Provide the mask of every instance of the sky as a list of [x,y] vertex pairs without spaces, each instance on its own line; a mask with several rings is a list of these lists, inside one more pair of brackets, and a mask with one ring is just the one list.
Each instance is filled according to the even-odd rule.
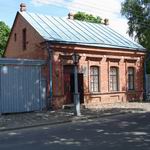
[[25,3],[27,6],[27,11],[30,12],[39,13],[47,15],[54,16],[66,17],[69,12],[75,13],[79,11],[80,11],[95,15],[95,16],[99,16],[103,19],[108,18],[109,20],[109,26],[121,34],[127,37],[128,39],[127,30],[128,26],[127,25],[127,21],[120,13],[121,7],[121,3],[125,0],[0,0],[0,21],[4,21],[9,27],[11,27],[15,18],[17,11],[19,11],[20,3]]

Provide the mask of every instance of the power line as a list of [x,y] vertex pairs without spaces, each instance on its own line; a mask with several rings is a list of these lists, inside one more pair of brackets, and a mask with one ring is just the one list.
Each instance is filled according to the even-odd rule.
[[[96,9],[96,12],[100,12],[107,11],[108,14],[108,12],[113,13],[119,15],[120,15],[122,14],[118,12],[111,9],[107,10],[109,9],[100,8],[91,6],[90,4],[86,4],[83,6],[88,6],[88,10],[93,10],[94,7],[94,13]],[[64,7],[65,5],[66,7],[70,6],[68,7],[74,10],[75,10],[79,9],[77,10],[82,9],[84,8],[80,7],[82,3],[83,4],[85,3],[79,2],[74,3],[74,6],[76,7],[71,6],[67,5],[67,3],[66,1]],[[131,11],[135,12],[136,16],[140,17],[138,18],[143,18],[143,16],[139,14],[140,13],[134,10]],[[64,3],[61,2],[60,4],[60,2],[56,2],[52,5],[56,5],[62,7],[62,4],[64,4]],[[86,8],[85,10],[87,10]],[[75,9],[76,8],[78,9]]]
[[84,9],[80,6],[84,5],[82,6],[87,6],[88,11],[90,8],[90,11],[93,7],[95,12],[95,10],[96,10],[100,12],[105,11],[112,13],[112,12],[118,14],[119,14],[119,12],[113,11],[109,11],[109,9],[105,9],[101,8],[101,9],[97,7],[92,6],[92,7],[88,4],[82,5],[85,3],[80,3],[78,2],[74,3],[74,6],[76,7],[74,7],[70,5],[66,2],[57,2],[53,0],[50,1],[53,3],[49,3],[49,4],[60,7],[67,7],[77,11],[79,9]]
[[[73,10],[71,11],[82,11],[91,12],[92,14],[93,10],[94,7],[94,15],[95,13],[98,14],[101,12],[106,11],[106,13],[115,13],[117,15],[122,15],[118,12],[112,11],[112,9],[109,9],[109,12],[108,10],[103,8],[104,9],[96,7],[93,5],[91,8],[91,5],[86,3],[86,4],[82,2],[75,2],[74,5],[76,7],[74,7],[70,5],[68,5],[68,2],[58,2],[58,1],[56,2],[55,0],[51,0],[52,3],[53,1],[52,5],[59,7],[65,7],[63,8],[68,7],[71,9]],[[134,12],[135,12],[136,15],[138,17],[142,19],[143,17],[142,15],[136,14],[137,11],[133,10],[135,11],[131,10]],[[139,23],[141,24],[148,28],[150,28],[149,24],[143,23]],[[81,5],[89,7],[87,9],[83,10],[83,7],[82,9]]]
[[[94,12],[95,10],[95,9],[99,11],[104,11],[102,10],[112,13],[113,11],[113,13],[121,15],[120,12],[116,11],[113,10],[109,8],[110,9],[104,8],[106,9],[102,8],[102,6],[105,6],[103,5],[102,4],[100,8],[96,6],[96,2],[95,5],[93,5],[86,3],[80,2],[76,2],[74,3],[75,8],[81,9],[83,9],[81,6],[81,5],[89,7],[87,8],[90,9],[94,8]],[[51,0],[51,2],[55,2],[51,4],[56,5],[60,5],[58,6],[62,7],[62,4],[67,7],[71,8],[72,9],[73,8],[75,11],[74,7],[73,7],[69,5],[68,6],[68,2],[57,2],[59,1],[56,2],[55,0]],[[141,17],[142,19],[143,17],[143,16],[139,14],[137,14],[139,12],[135,10],[131,10],[136,13],[137,16]]]
[[[62,1],[64,2],[57,0],[59,1],[53,0],[49,0],[49,2],[44,3],[46,4],[50,4],[55,5],[59,6],[58,5],[62,7],[62,5],[66,6],[70,8],[73,8],[70,4],[73,2],[69,0],[67,1]],[[97,5],[96,3],[91,4],[87,3],[80,1],[82,2],[75,2],[73,3],[75,7],[79,8],[83,8],[80,6],[84,6],[88,7],[88,9],[92,7],[93,8],[99,10],[100,9]],[[102,7],[106,7],[102,4],[101,3],[101,10],[106,10],[104,11],[111,12],[113,11],[109,11],[111,10],[106,8],[104,9]],[[120,13],[118,12],[113,10],[114,13]]]

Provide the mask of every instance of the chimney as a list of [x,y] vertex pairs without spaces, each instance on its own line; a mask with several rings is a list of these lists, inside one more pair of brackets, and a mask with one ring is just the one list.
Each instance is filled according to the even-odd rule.
[[20,12],[26,11],[26,4],[25,3],[21,3],[20,6]]
[[104,21],[104,25],[107,25],[105,26],[109,25],[109,19],[105,18]]
[[74,20],[74,14],[70,12],[68,15],[68,19]]

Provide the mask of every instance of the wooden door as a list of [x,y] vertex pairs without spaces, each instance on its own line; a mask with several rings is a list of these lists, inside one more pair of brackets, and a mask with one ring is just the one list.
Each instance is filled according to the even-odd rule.
[[64,94],[66,98],[66,100],[65,104],[70,104],[71,102],[71,97],[72,99],[71,95],[71,91],[70,80],[70,74],[69,73],[65,73],[64,76]]
[[72,97],[71,94],[71,86],[70,81],[71,83],[71,78],[70,74],[74,73],[73,72],[74,66],[72,65],[65,65],[64,68],[64,94],[66,98],[66,100],[65,104],[69,104],[73,103]]

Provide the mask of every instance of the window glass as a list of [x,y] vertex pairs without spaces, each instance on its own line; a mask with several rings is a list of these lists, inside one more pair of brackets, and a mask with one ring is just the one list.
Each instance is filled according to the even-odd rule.
[[128,70],[128,90],[134,90],[134,68],[133,67],[129,67]]
[[111,67],[110,70],[110,91],[118,91],[118,68],[116,67]]
[[99,68],[96,66],[91,66],[90,69],[90,91],[93,92],[98,92],[99,90]]

